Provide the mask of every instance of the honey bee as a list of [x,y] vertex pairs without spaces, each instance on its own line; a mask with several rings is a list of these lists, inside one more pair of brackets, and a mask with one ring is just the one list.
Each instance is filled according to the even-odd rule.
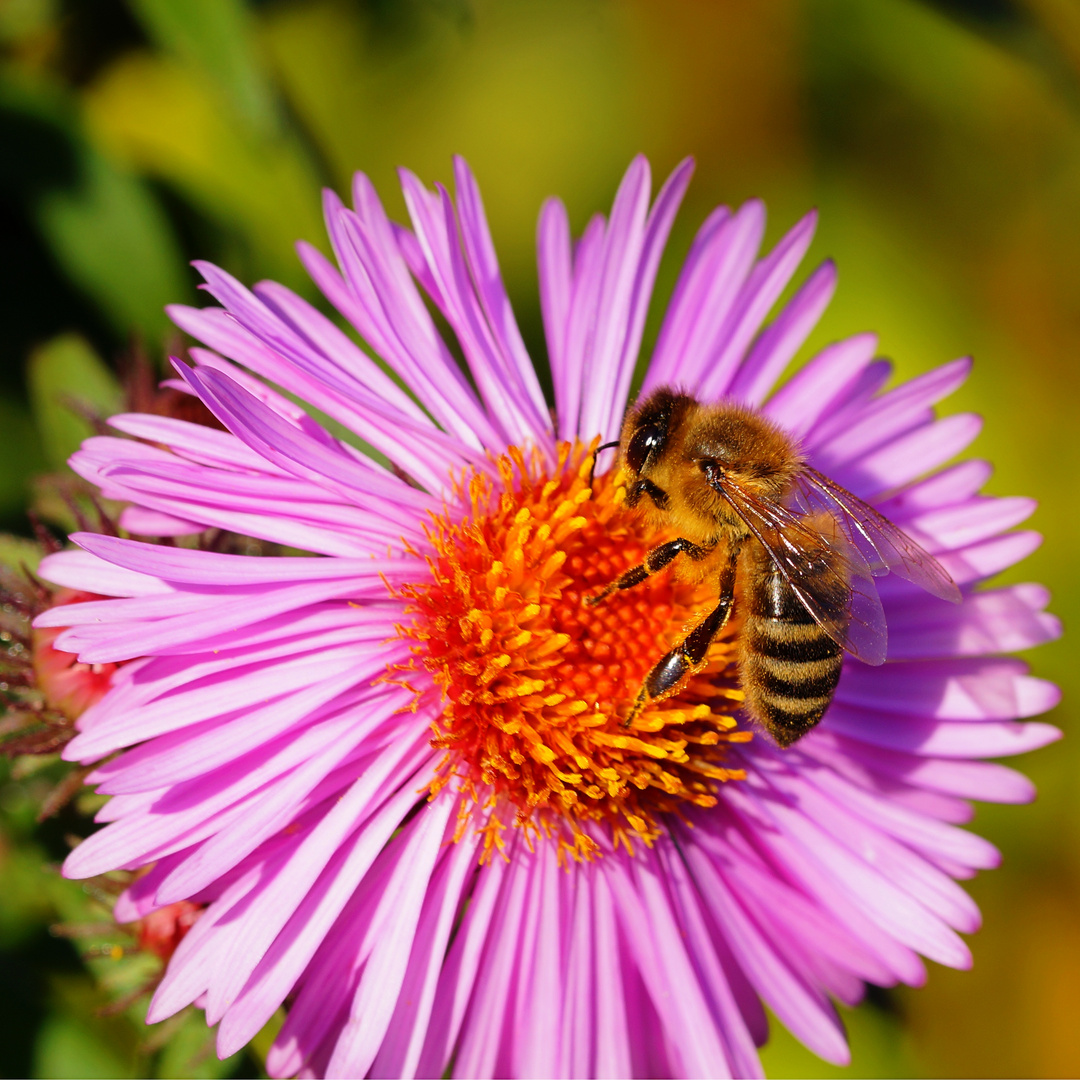
[[873,666],[885,662],[887,641],[885,618],[873,578],[891,571],[943,599],[959,602],[961,592],[941,564],[873,508],[807,464],[794,440],[758,411],[730,403],[702,404],[687,394],[662,387],[628,411],[618,444],[619,462],[628,477],[626,505],[641,506],[656,528],[675,528],[679,536],[650,550],[641,564],[628,570],[586,603],[597,604],[616,591],[632,588],[673,562],[680,576],[701,581],[715,573],[719,580],[718,604],[649,671],[625,725],[629,725],[648,703],[672,695],[705,661],[711,642],[730,619],[737,593],[744,608],[738,671],[747,713],[783,748],[792,745],[823,717],[838,684],[844,651]]

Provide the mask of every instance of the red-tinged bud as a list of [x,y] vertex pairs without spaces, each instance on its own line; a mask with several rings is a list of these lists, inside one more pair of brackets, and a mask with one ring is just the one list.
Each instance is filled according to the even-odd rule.
[[154,911],[137,922],[134,928],[139,949],[154,953],[164,961],[169,960],[184,937],[201,915],[205,906],[188,901],[179,901]]
[[[74,721],[109,690],[117,664],[86,664],[78,661],[76,655],[55,648],[53,644],[63,628],[33,629],[32,640],[33,666],[37,684],[44,696],[46,705]],[[61,589],[56,592],[53,606],[102,599],[96,594],[68,589]]]

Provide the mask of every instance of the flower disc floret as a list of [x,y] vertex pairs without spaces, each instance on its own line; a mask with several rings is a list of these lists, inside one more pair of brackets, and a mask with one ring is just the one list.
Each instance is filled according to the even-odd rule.
[[735,634],[719,635],[704,668],[675,696],[654,704],[625,726],[633,701],[649,669],[707,608],[710,587],[685,584],[661,573],[633,591],[617,592],[596,607],[586,602],[663,538],[649,533],[640,516],[624,508],[625,486],[607,474],[590,484],[591,452],[563,443],[554,470],[513,448],[497,461],[497,478],[475,473],[462,484],[471,513],[458,523],[441,516],[432,531],[431,583],[409,587],[416,619],[404,632],[417,640],[414,664],[430,672],[446,700],[435,726],[434,745],[446,751],[435,787],[455,778],[476,800],[493,809],[512,806],[518,821],[551,833],[568,824],[575,852],[593,853],[595,846],[582,828],[589,821],[607,822],[628,846],[632,833],[650,841],[658,832],[658,815],[687,802],[704,807],[716,805],[715,784],[744,776],[726,765],[725,746],[752,737],[732,717],[742,697],[735,678]]

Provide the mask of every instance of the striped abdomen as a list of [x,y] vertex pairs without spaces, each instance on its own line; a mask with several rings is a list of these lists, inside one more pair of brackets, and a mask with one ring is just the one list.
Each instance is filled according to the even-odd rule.
[[[748,712],[765,727],[781,747],[789,746],[813,727],[828,708],[838,682],[842,664],[842,648],[813,620],[761,545],[752,542],[744,553],[745,615],[739,673]],[[834,598],[839,611],[846,610],[847,592]]]

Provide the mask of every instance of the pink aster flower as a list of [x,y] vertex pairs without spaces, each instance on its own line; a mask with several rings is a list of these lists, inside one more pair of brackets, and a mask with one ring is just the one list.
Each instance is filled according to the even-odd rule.
[[[965,594],[954,607],[891,575],[878,583],[888,625],[888,663],[873,668],[849,657],[825,719],[790,749],[780,751],[739,712],[737,619],[719,637],[693,680],[622,726],[643,676],[711,595],[661,574],[595,608],[582,601],[637,561],[656,539],[622,503],[620,480],[602,460],[590,487],[591,445],[619,436],[658,262],[692,168],[684,162],[650,205],[650,168],[640,157],[628,169],[608,220],[597,215],[574,244],[562,204],[549,201],[539,221],[540,286],[555,398],[549,409],[507,300],[476,184],[465,163],[455,162],[456,198],[402,173],[411,227],[391,224],[366,177],[357,175],[351,209],[327,194],[326,219],[338,266],[305,244],[299,255],[321,291],[367,347],[285,287],[265,281],[250,291],[213,265],[198,266],[220,307],[172,309],[175,323],[204,343],[177,373],[227,430],[137,413],[112,418],[120,437],[90,438],[71,464],[109,497],[130,503],[123,525],[140,535],[201,535],[199,548],[87,534],[41,565],[49,581],[113,598],[60,607],[39,618],[83,664],[118,664],[109,694],[83,714],[66,756],[98,766],[89,779],[112,798],[64,871],[74,878],[122,868],[146,870],[118,901],[116,918],[129,922],[181,901],[205,907],[171,958],[148,1015],[157,1022],[193,1002],[205,1010],[223,1056],[242,1048],[284,1004],[288,1015],[266,1062],[273,1076],[759,1075],[767,1006],[806,1046],[833,1063],[849,1059],[833,1001],[858,1002],[866,984],[922,983],[924,957],[962,969],[980,914],[956,881],[998,864],[994,847],[963,829],[973,799],[1020,803],[1033,797],[1026,778],[986,759],[1028,751],[1058,737],[1048,724],[1016,722],[1054,706],[1058,691],[1003,654],[1056,636],[1041,586],[979,587],[1037,546],[1037,534],[1010,530],[1032,512],[1030,500],[978,495],[990,466],[973,460],[943,468],[978,432],[976,416],[934,417],[933,406],[966,378],[964,359],[891,389],[871,334],[836,342],[775,388],[833,294],[835,269],[827,262],[765,323],[811,242],[812,214],[759,259],[765,211],[758,201],[712,213],[695,239],[667,313],[642,391],[675,384],[704,400],[732,399],[760,410],[798,440],[813,466],[874,505],[941,561]],[[248,557],[210,549],[227,532],[306,553]],[[302,400],[384,455],[386,465],[329,432],[294,400]],[[468,366],[464,371],[437,329],[428,302],[445,316]]]

